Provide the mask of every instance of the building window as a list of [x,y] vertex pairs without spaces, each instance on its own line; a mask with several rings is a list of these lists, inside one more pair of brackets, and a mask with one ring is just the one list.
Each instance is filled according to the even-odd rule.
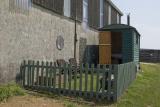
[[83,22],[88,23],[88,0],[83,0]]
[[102,0],[100,0],[100,27],[101,29],[104,25],[103,16],[104,18],[104,1]]
[[71,13],[71,0],[64,0],[64,16],[70,17]]
[[109,4],[109,8],[108,19],[108,23],[110,26],[111,22],[111,6]]
[[9,8],[11,12],[20,13],[24,13],[28,12],[31,7],[31,0],[9,0]]

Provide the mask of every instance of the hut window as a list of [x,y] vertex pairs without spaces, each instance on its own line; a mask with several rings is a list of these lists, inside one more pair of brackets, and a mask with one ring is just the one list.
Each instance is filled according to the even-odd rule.
[[71,6],[69,5],[71,5],[71,1],[69,0],[64,0],[64,15],[68,17],[70,17]]

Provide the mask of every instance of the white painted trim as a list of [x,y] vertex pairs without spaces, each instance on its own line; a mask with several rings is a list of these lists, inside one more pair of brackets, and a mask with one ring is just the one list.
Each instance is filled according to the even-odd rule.
[[118,12],[117,15],[117,24],[120,24],[120,16]]
[[109,7],[108,19],[108,23],[110,26],[111,22],[111,6],[109,5],[108,9]]

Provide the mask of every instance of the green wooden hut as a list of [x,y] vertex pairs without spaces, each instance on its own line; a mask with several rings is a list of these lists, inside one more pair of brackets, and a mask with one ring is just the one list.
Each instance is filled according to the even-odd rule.
[[[108,25],[100,29],[100,41],[99,54],[99,58],[104,60],[111,60],[110,62],[113,64],[117,64],[131,62],[136,62],[139,66],[139,62],[140,46],[140,35],[136,29],[136,28],[133,27],[128,25],[122,24],[111,24],[113,25]],[[107,57],[108,58],[104,58],[104,52],[106,52],[106,54],[110,55],[110,59]],[[105,44],[103,38],[110,38],[110,40],[107,40]],[[100,60],[98,60],[101,62],[104,62]],[[102,47],[102,43],[103,45],[103,50]],[[103,43],[100,42],[103,41]],[[106,35],[105,33],[106,31]],[[105,47],[107,48],[104,48]]]

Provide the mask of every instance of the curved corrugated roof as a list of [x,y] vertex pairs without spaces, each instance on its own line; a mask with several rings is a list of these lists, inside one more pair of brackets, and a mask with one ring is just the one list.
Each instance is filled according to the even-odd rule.
[[124,24],[110,24],[112,25],[107,25],[102,28],[99,29],[99,31],[106,31],[111,30],[115,30],[128,29],[133,29],[140,35],[138,31],[137,31],[135,27]]

